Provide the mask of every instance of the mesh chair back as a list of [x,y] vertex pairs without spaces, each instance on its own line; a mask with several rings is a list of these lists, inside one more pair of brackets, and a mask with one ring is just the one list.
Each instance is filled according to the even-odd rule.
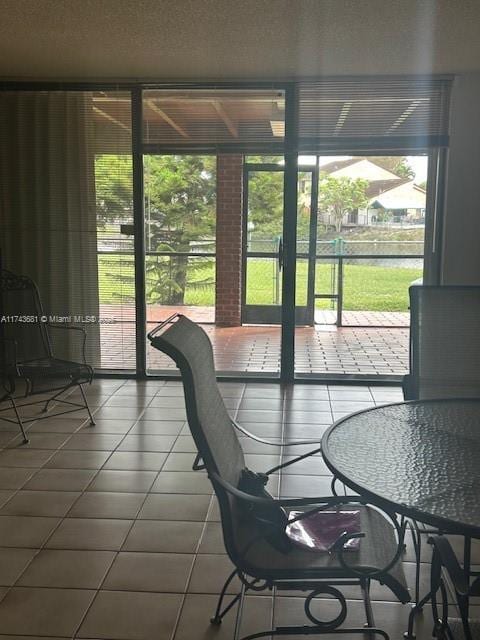
[[423,399],[445,397],[480,397],[480,286],[413,286],[409,289],[411,317],[410,342],[410,377],[412,398]]
[[162,334],[150,338],[152,345],[170,356],[175,362],[181,371],[185,397],[188,422],[199,453],[205,463],[207,470],[215,472],[232,485],[237,487],[241,472],[245,465],[243,453],[234,428],[221,396],[216,380],[212,346],[208,337],[204,330],[184,316],[180,315]]
[[[36,285],[29,277],[16,275],[6,270],[0,270],[0,315],[3,319],[0,337],[16,341],[16,356],[17,362],[23,362],[51,357],[51,351],[46,322],[41,321],[43,311]],[[7,353],[11,353],[10,345],[6,347]]]

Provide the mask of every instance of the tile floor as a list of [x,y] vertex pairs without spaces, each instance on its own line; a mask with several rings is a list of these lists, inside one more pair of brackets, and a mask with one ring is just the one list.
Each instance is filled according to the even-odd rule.
[[[181,387],[177,382],[149,381],[97,380],[87,391],[98,425],[92,428],[78,415],[50,418],[30,424],[30,445],[22,446],[13,425],[0,421],[0,640],[27,638],[73,638],[115,640],[224,640],[232,636],[233,614],[217,629],[209,625],[218,592],[231,566],[223,548],[216,504],[205,473],[191,471],[194,449],[186,422]],[[227,383],[220,385],[228,407],[237,418],[258,435],[271,438],[294,437],[319,438],[334,418],[374,404],[402,399],[400,388],[382,388],[298,385],[284,390],[274,385]],[[265,595],[249,596],[243,619],[243,634],[268,627],[273,619],[277,624],[303,620],[303,598]],[[329,489],[329,475],[319,456],[290,467],[273,479],[269,490],[284,496],[314,495]],[[401,639],[409,609],[395,602],[388,590],[375,585],[373,593],[377,623],[391,633],[392,640]],[[248,466],[256,470],[267,469],[289,454],[244,440]],[[351,624],[363,621],[357,592],[349,590]],[[431,625],[428,610],[418,629],[417,640],[430,638]],[[414,571],[410,546],[405,554],[405,569],[411,584]],[[425,563],[423,577],[427,581],[429,565]]]

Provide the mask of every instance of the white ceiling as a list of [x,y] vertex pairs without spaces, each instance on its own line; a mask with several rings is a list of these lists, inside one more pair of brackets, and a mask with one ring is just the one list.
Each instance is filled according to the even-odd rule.
[[107,78],[156,79],[266,79],[345,74],[451,73],[480,70],[480,2],[476,0],[0,0],[0,77],[9,78],[101,79]]

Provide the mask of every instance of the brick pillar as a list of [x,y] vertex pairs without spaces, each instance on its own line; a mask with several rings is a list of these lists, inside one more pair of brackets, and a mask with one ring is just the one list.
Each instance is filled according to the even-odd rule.
[[243,155],[217,155],[216,241],[216,288],[215,321],[218,326],[239,326],[241,322],[242,272],[242,207],[243,185]]

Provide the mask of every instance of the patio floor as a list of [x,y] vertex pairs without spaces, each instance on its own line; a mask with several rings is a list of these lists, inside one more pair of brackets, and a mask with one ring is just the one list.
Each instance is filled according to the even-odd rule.
[[[346,312],[343,320],[351,326],[336,327],[326,313],[321,317],[325,324],[317,324],[313,327],[298,327],[296,331],[296,349],[295,362],[296,372],[300,374],[322,373],[335,374],[404,375],[408,370],[408,352],[409,330],[405,326],[399,327],[400,323],[408,321],[408,314],[386,314],[366,312]],[[213,324],[208,324],[206,309],[191,307],[158,307],[154,309],[149,308],[147,329],[151,330],[156,324],[176,311],[180,311],[192,319],[203,324],[213,344],[217,370],[225,372],[254,373],[278,373],[280,366],[280,350],[281,330],[279,326],[253,325],[230,328],[217,327]],[[107,313],[118,319],[116,324],[101,324],[102,368],[135,369],[135,343],[133,307],[126,316],[124,306],[121,315],[113,312],[112,308],[102,310],[104,318]],[[147,357],[147,368],[152,372],[175,369],[175,365],[170,359],[148,346]],[[354,326],[361,319],[364,326]],[[122,325],[119,331],[118,321]]]

